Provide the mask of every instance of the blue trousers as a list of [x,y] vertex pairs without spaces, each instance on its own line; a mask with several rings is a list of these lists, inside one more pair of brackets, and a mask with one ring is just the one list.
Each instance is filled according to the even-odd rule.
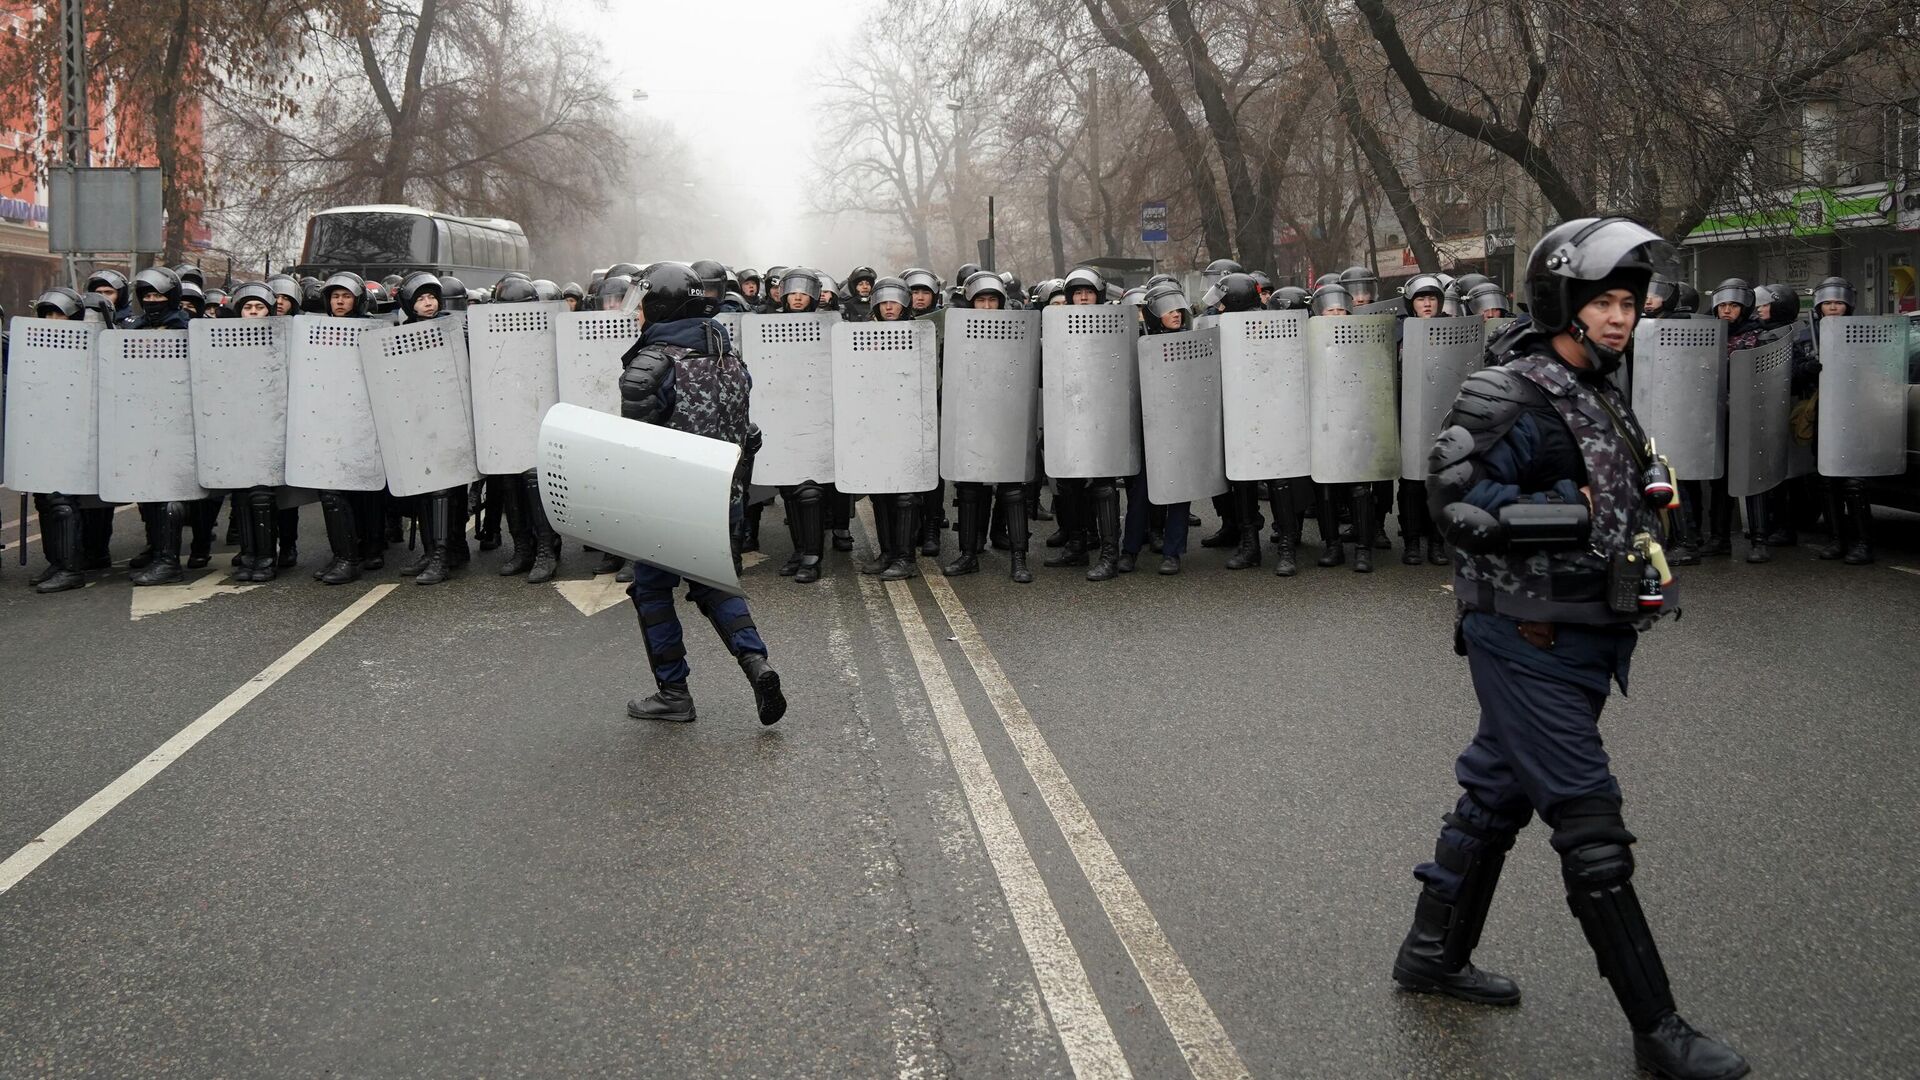
[[[1622,680],[1637,636],[1630,630],[1559,625],[1553,648],[1539,649],[1522,639],[1514,619],[1471,612],[1462,627],[1475,691],[1481,707],[1478,731],[1456,760],[1455,775],[1463,791],[1454,813],[1468,828],[1447,822],[1441,830],[1442,841],[1468,853],[1490,842],[1506,847],[1536,812],[1552,826],[1556,807],[1580,795],[1621,796],[1597,725],[1613,679]],[[1414,875],[1449,904],[1457,897],[1461,878],[1435,861],[1417,865]]]
[[[676,574],[638,561],[634,565],[634,580],[627,591],[639,615],[647,657],[658,684],[685,682],[690,670],[685,658],[682,629],[675,607],[673,592],[683,580]],[[737,658],[747,654],[767,655],[768,649],[757,631],[744,597],[733,595],[700,583],[689,584],[687,596],[714,627],[731,655]]]
[[[1123,528],[1122,551],[1137,555],[1145,545],[1148,520],[1149,503],[1146,478],[1144,472],[1128,478],[1126,483],[1127,501]],[[1163,534],[1162,554],[1179,558],[1187,551],[1188,518],[1189,502],[1181,502],[1166,506],[1166,521]]]

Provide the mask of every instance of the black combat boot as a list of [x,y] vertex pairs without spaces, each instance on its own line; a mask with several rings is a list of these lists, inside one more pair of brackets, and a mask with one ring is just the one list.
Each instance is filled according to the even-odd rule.
[[1090,581],[1104,581],[1114,579],[1119,573],[1121,526],[1118,489],[1110,482],[1104,482],[1092,488],[1090,494],[1092,517],[1098,531],[1100,550],[1098,561],[1087,571],[1086,578]]
[[529,494],[517,477],[487,477],[492,499],[500,503],[512,544],[512,552],[498,570],[498,576],[515,576],[527,573],[533,568],[537,553],[534,532],[526,500]]
[[1333,489],[1330,485],[1319,485],[1317,515],[1322,553],[1316,561],[1319,567],[1332,567],[1341,565],[1345,562],[1344,551],[1338,525],[1338,512]]
[[1477,969],[1469,960],[1478,942],[1512,840],[1509,836],[1503,845],[1489,842],[1468,853],[1443,839],[1438,844],[1435,860],[1460,872],[1462,883],[1454,902],[1449,904],[1429,888],[1423,888],[1416,904],[1414,920],[1395,960],[1392,973],[1395,982],[1413,992],[1442,994],[1477,1004],[1516,1006],[1522,997],[1516,984],[1506,977]]
[[1274,540],[1277,546],[1275,576],[1290,577],[1297,573],[1297,551],[1301,525],[1294,499],[1292,481],[1288,479],[1274,479],[1268,483],[1268,494],[1274,521]]
[[985,484],[967,483],[955,483],[958,521],[956,532],[958,549],[956,558],[942,567],[943,574],[949,577],[975,573],[979,570],[978,554],[982,548],[985,504],[989,489]]
[[937,558],[941,550],[941,532],[945,525],[945,485],[938,482],[932,491],[924,494],[922,504],[922,532],[920,540],[920,555]]
[[1261,566],[1261,531],[1265,524],[1259,512],[1257,484],[1249,481],[1231,482],[1230,494],[1239,526],[1237,549],[1225,560],[1225,567],[1231,571]]
[[760,550],[760,535],[761,519],[767,504],[763,503],[751,503],[745,507],[744,514],[745,529],[741,548],[742,553]]
[[70,497],[61,496],[47,499],[41,508],[40,523],[49,573],[37,574],[33,586],[37,593],[48,594],[82,588],[85,584],[84,569],[85,562],[82,512]]
[[1055,496],[1055,516],[1059,527],[1056,533],[1061,542],[1056,545],[1051,537],[1047,541],[1048,546],[1058,546],[1060,551],[1043,559],[1043,567],[1079,567],[1088,565],[1089,559],[1084,535],[1085,521],[1088,509],[1083,481],[1061,481]]
[[1401,560],[1404,565],[1414,566],[1422,563],[1421,542],[1425,532],[1424,485],[1403,479],[1397,483],[1396,514],[1399,521],[1403,548]]
[[1355,550],[1352,570],[1357,573],[1372,573],[1372,560],[1377,523],[1374,506],[1375,494],[1371,484],[1354,485],[1352,501],[1355,530]]
[[1029,487],[1010,484],[1001,486],[1001,503],[1007,523],[1010,576],[1015,583],[1026,584],[1033,582],[1033,576],[1026,562],[1030,541],[1030,522],[1028,510]]
[[451,576],[452,568],[448,546],[449,535],[455,524],[453,517],[453,500],[450,493],[443,490],[424,495],[421,517],[422,548],[426,559],[413,581],[419,585],[431,585],[445,582]]
[[616,573],[625,566],[625,561],[622,557],[608,552],[600,552],[600,557],[592,569],[592,573],[595,577],[606,574]]
[[244,519],[242,530],[243,541],[251,549],[244,570],[247,581],[262,582],[274,580],[278,572],[277,550],[279,542],[279,514],[275,492],[269,488],[256,488],[245,493],[245,501],[242,511]]
[[1042,492],[1045,486],[1042,480],[1037,479],[1024,485],[1028,516],[1031,521],[1052,522],[1055,516],[1042,505]]
[[244,544],[243,527],[245,491],[235,490],[230,493],[227,501],[229,509],[228,524],[224,540],[225,544],[229,546]]
[[1701,515],[1703,538],[1700,551],[1703,556],[1727,556],[1731,554],[1730,531],[1734,507],[1732,498],[1727,494],[1724,480],[1703,481],[1702,486],[1706,493]]
[[659,683],[656,693],[646,698],[630,700],[627,707],[628,715],[633,718],[682,723],[692,723],[697,719],[694,704],[685,681]]
[[1766,540],[1768,528],[1767,503],[1765,494],[1745,497],[1745,510],[1748,528],[1746,533],[1749,549],[1746,558],[1747,563],[1770,563],[1772,556]]
[[1680,485],[1680,505],[1666,514],[1670,529],[1668,557],[1670,564],[1681,566],[1697,565],[1700,560],[1700,531],[1698,521],[1699,505],[1694,501],[1696,496],[1695,485],[1682,481]]
[[180,559],[181,532],[188,524],[189,514],[198,507],[196,503],[191,510],[189,504],[176,501],[158,505],[149,526],[149,534],[153,557],[148,565],[130,577],[131,584],[138,586],[165,584],[180,581],[184,577]]
[[1631,882],[1632,860],[1628,848],[1618,843],[1592,843],[1564,852],[1562,867],[1571,911],[1579,921],[1597,960],[1600,973],[1607,979],[1634,1032],[1636,1064],[1664,1080],[1729,1080],[1749,1074],[1747,1062],[1729,1046],[1695,1030],[1677,1014],[1664,966]]
[[[737,660],[753,689],[758,717],[763,726],[769,726],[779,721],[786,712],[787,702],[782,690],[780,676],[770,665],[764,653],[744,653]],[[689,700],[689,713],[692,706]]]
[[187,569],[197,569],[207,567],[211,561],[211,548],[217,529],[217,519],[222,500],[218,495],[205,498],[187,501],[183,504],[187,524],[191,539],[185,564]]
[[880,575],[891,565],[894,557],[896,542],[895,534],[896,520],[891,496],[874,496],[873,501],[873,510],[875,557],[869,562],[858,563],[857,570],[861,575]]
[[826,486],[827,495],[828,524],[833,551],[850,552],[854,546],[850,529],[854,496],[841,493],[831,485]]
[[1240,503],[1236,497],[1237,493],[1231,489],[1227,494],[1212,497],[1213,507],[1220,518],[1220,528],[1213,533],[1202,538],[1199,545],[1204,548],[1239,548],[1246,522],[1240,516]]
[[[484,552],[496,549],[502,545],[501,524],[503,515],[517,486],[492,477],[486,477],[472,486],[479,500],[480,520],[476,536],[479,549]],[[525,572],[523,568],[512,573]]]
[[796,553],[799,557],[793,577],[794,583],[807,584],[818,582],[821,573],[827,493],[820,485],[807,485],[796,491],[793,501],[797,539]]
[[876,506],[876,526],[883,512],[892,519],[891,544],[886,551],[887,565],[880,574],[883,581],[903,580],[917,576],[919,572],[915,559],[915,543],[918,533],[921,500],[917,494],[905,493],[892,496],[885,506]]
[[321,517],[326,525],[326,545],[333,550],[334,558],[312,576],[322,584],[344,584],[359,577],[359,546],[353,537],[353,504],[348,499],[348,492],[321,492]]
[[540,497],[538,471],[529,471],[518,478],[522,491],[525,512],[535,541],[535,555],[526,580],[530,583],[537,584],[550,582],[557,573],[562,540],[551,526]]
[[1852,522],[1852,537],[1842,561],[1848,565],[1861,565],[1874,563],[1874,553],[1871,541],[1872,529],[1872,505],[1863,479],[1858,478],[1848,478],[1843,481],[1847,518]]
[[276,496],[276,527],[278,552],[275,565],[279,569],[290,569],[297,566],[299,557],[297,547],[299,531],[299,507],[278,508]]
[[1841,559],[1846,551],[1846,534],[1852,525],[1845,515],[1840,480],[1832,478],[1820,478],[1822,499],[1829,541],[1817,551],[1817,558],[1828,561]]

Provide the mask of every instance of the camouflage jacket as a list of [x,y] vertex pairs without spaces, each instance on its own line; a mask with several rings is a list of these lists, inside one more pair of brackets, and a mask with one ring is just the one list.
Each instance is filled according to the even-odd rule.
[[623,417],[746,446],[756,432],[748,417],[750,379],[738,352],[722,328],[702,317],[648,325],[635,345],[624,356],[620,387]]

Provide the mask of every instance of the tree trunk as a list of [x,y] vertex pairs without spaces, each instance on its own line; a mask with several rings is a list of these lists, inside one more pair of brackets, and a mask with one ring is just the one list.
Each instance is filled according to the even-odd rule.
[[1057,163],[1047,171],[1045,202],[1053,277],[1064,277],[1066,273],[1064,242],[1060,211],[1061,166]]
[[1237,118],[1227,99],[1221,73],[1213,61],[1194,22],[1187,0],[1169,0],[1165,7],[1172,28],[1186,58],[1214,145],[1223,164],[1235,218],[1237,260],[1249,268],[1263,268],[1272,264],[1274,200],[1257,187]]
[[153,97],[154,136],[156,157],[161,173],[163,213],[164,219],[163,258],[166,263],[176,265],[183,261],[187,244],[188,215],[185,196],[192,186],[182,174],[182,150],[179,132],[180,90],[191,42],[190,0],[175,0],[175,11],[167,29],[168,36],[160,78]]

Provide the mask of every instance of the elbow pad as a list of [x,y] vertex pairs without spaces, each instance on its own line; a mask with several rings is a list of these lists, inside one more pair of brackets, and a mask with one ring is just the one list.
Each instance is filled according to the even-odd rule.
[[1507,547],[1540,550],[1569,550],[1586,546],[1590,532],[1591,520],[1589,507],[1583,501],[1574,503],[1513,503],[1501,508],[1498,518],[1498,525],[1504,536]]
[[659,423],[665,418],[666,410],[661,394],[663,369],[672,363],[670,359],[642,351],[623,370],[619,380],[619,389],[621,397],[621,415],[627,419],[650,423]]
[[1472,554],[1495,554],[1505,546],[1500,522],[1485,510],[1461,500],[1475,482],[1475,469],[1471,459],[1476,449],[1474,434],[1461,424],[1454,424],[1440,434],[1429,452],[1426,484],[1429,510],[1444,539],[1457,548]]

